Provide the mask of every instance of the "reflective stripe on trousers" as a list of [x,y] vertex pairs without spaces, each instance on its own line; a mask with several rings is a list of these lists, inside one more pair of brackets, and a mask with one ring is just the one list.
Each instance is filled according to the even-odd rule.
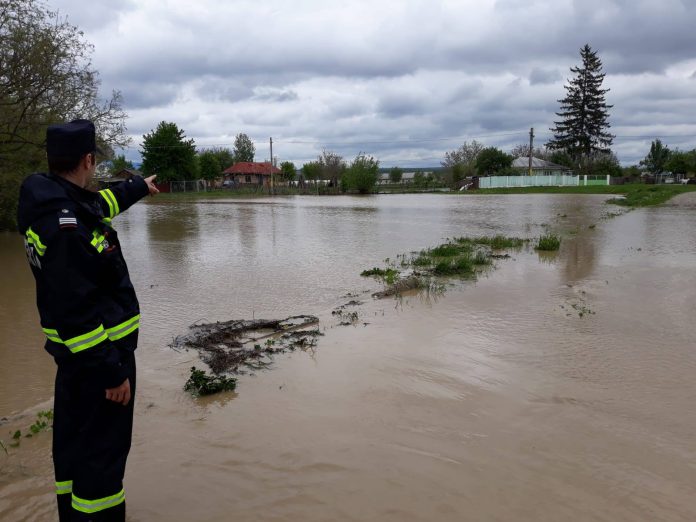
[[82,499],[73,494],[72,497],[72,508],[83,513],[94,513],[117,506],[125,501],[125,492],[123,489],[115,495],[93,500]]
[[59,495],[72,493],[72,489],[73,481],[71,480],[69,481],[56,482],[56,494]]

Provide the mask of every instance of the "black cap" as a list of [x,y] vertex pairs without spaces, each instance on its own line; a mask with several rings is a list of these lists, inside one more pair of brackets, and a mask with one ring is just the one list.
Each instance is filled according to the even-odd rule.
[[47,156],[51,157],[66,158],[79,157],[85,154],[96,151],[101,154],[101,150],[96,145],[95,126],[91,121],[83,119],[77,119],[68,123],[49,126],[46,133],[46,146]]

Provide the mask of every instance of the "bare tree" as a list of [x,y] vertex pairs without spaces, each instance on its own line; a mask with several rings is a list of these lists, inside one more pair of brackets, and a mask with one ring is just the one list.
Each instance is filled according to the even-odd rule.
[[331,185],[338,188],[340,179],[347,167],[343,157],[333,152],[324,149],[318,159],[318,162],[321,166],[323,178],[331,180]]
[[485,148],[483,144],[474,140],[470,142],[465,141],[458,149],[445,153],[445,160],[441,162],[442,166],[450,169],[456,165],[465,166],[472,166],[474,165],[479,153]]

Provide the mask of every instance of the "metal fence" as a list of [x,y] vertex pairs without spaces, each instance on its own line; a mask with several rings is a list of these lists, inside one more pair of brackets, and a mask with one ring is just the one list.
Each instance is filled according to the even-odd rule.
[[203,192],[209,190],[208,183],[204,180],[192,180],[188,181],[170,181],[171,192]]

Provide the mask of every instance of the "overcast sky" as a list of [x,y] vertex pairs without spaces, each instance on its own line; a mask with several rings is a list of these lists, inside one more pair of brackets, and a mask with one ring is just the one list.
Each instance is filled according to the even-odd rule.
[[652,138],[660,137],[671,147],[696,148],[696,0],[366,0],[256,0],[252,1],[176,0],[47,0],[83,32],[94,47],[93,64],[101,75],[103,93],[116,89],[123,93],[133,144],[125,155],[138,161],[141,138],[163,120],[176,122],[199,147],[232,145],[235,134],[245,132],[256,142],[257,162],[268,158],[268,139],[273,136],[275,156],[301,164],[316,157],[324,147],[351,159],[360,151],[377,156],[383,166],[437,166],[445,153],[472,139],[507,150],[528,140],[529,127],[535,127],[537,145],[547,141],[571,66],[580,64],[579,50],[586,42],[598,51],[604,65],[612,131],[616,136],[613,148],[624,165],[644,158]]

